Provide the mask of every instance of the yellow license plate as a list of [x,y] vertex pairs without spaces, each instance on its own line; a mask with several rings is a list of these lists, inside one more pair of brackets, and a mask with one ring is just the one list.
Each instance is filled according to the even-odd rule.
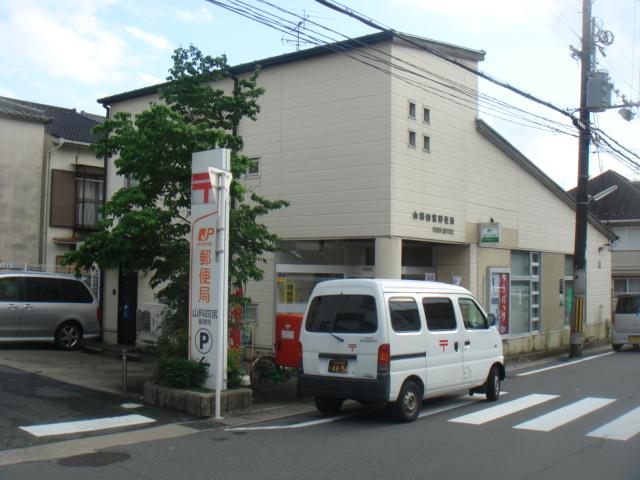
[[344,359],[331,359],[329,362],[328,371],[332,373],[344,373],[344,374],[348,373],[348,360]]
[[629,336],[628,339],[629,342],[632,343],[640,343],[640,336]]

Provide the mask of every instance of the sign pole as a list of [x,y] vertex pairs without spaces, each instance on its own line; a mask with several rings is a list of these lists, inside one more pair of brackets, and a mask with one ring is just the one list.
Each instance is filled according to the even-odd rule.
[[190,293],[189,298],[189,358],[209,366],[203,386],[216,390],[215,409],[215,418],[222,418],[220,414],[221,394],[225,386],[228,294],[228,256],[229,190],[232,178],[230,171],[230,149],[217,149],[203,152],[195,152],[192,156],[191,219]]

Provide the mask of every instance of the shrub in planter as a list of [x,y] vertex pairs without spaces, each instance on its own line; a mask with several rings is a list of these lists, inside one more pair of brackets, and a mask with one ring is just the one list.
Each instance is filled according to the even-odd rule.
[[184,358],[178,357],[160,357],[157,363],[157,383],[163,386],[174,388],[198,388],[202,386],[207,375],[207,367],[205,364]]
[[244,374],[244,370],[242,366],[241,352],[238,350],[228,349],[227,364],[227,388],[230,389],[238,388],[240,385],[242,377]]

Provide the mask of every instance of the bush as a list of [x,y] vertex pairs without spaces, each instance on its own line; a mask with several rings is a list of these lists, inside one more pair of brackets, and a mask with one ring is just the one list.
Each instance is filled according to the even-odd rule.
[[201,387],[205,380],[207,375],[207,367],[205,364],[184,358],[176,357],[160,357],[157,363],[157,373],[158,377],[157,381],[160,385],[173,388],[197,388]]
[[241,352],[238,350],[228,349],[227,366],[227,388],[230,389],[238,388],[240,385],[242,377],[244,374],[244,370],[242,365]]

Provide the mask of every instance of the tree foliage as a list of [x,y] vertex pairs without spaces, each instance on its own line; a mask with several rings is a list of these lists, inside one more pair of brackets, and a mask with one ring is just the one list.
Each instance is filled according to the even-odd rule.
[[95,261],[101,268],[118,269],[124,272],[144,271],[150,273],[150,285],[158,290],[158,296],[181,322],[186,322],[188,308],[191,156],[193,152],[219,148],[231,148],[231,168],[234,179],[231,186],[230,243],[230,291],[244,287],[249,280],[262,280],[263,272],[259,266],[265,252],[277,251],[277,237],[258,221],[260,217],[287,205],[283,200],[270,201],[248,191],[238,180],[251,164],[251,160],[241,154],[243,143],[237,132],[240,119],[256,120],[259,112],[258,98],[265,91],[257,85],[258,69],[248,78],[238,79],[233,77],[225,56],[215,57],[204,55],[193,45],[187,49],[179,48],[172,54],[173,64],[160,95],[162,103],[154,103],[146,110],[135,116],[128,113],[117,113],[94,130],[103,136],[94,146],[97,157],[113,160],[117,173],[127,178],[130,186],[117,190],[104,206],[99,231],[89,237],[79,249],[66,255],[65,262],[87,267]]

